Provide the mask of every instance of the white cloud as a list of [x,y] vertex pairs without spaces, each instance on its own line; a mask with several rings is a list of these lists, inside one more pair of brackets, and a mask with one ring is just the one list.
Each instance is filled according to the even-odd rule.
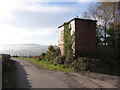
[[1,25],[0,26],[0,44],[15,44],[26,43],[30,42],[29,38],[33,36],[28,32],[23,29],[9,26]]
[[[17,44],[30,43],[49,44],[53,44],[57,42],[57,40],[57,24],[58,26],[60,21],[61,23],[68,18],[71,18],[75,13],[76,11],[78,14],[78,10],[77,7],[71,7],[68,5],[61,6],[59,5],[50,5],[49,3],[45,5],[46,4],[42,5],[41,3],[37,4],[34,2],[40,2],[41,0],[37,1],[39,0],[1,0],[0,3],[0,40],[0,44]],[[7,24],[9,25],[5,25],[4,22]],[[27,30],[29,29],[34,29],[32,30]],[[13,23],[11,22],[9,21],[13,21]],[[13,26],[8,26],[11,25]],[[52,27],[55,26],[56,26],[56,27]],[[48,28],[51,27],[53,28]],[[19,11],[20,10],[22,11]],[[16,11],[18,12],[15,12]],[[27,12],[28,11],[30,12]],[[44,13],[41,13],[42,12]],[[11,23],[8,23],[9,22]],[[29,27],[31,28],[28,28]]]
[[46,28],[34,29],[35,31],[30,33],[35,34],[33,35],[43,37],[50,36],[52,35],[52,37],[55,33],[56,35],[56,30],[58,30],[54,27],[52,28]]
[[30,3],[40,2],[44,2],[44,0],[0,0],[0,22],[1,22],[9,18],[13,18],[13,12],[16,10],[21,10],[36,11],[47,12],[51,11],[49,12],[60,11],[65,11],[69,10],[64,7],[52,6],[47,5],[45,6],[41,4],[37,5],[34,4],[32,5],[25,4],[29,2]]
[[0,13],[1,11],[0,16],[0,44],[15,44],[30,43],[43,43],[46,41],[41,38],[45,38],[54,34],[55,34],[55,30],[54,32],[53,30],[49,28],[39,29],[35,30],[35,32],[33,32],[29,30],[26,29],[28,28],[18,28],[13,26],[5,25],[4,22],[12,18],[13,20],[15,16],[13,14],[14,11],[17,10],[25,10],[36,11],[40,11],[44,12],[43,11],[47,12],[51,10],[56,12],[62,10],[62,8],[54,6],[45,6],[41,5],[37,6],[33,5],[34,6],[29,6],[25,3],[32,1],[30,2],[35,2],[36,0],[35,1],[29,0],[1,0],[0,3]]
[[97,2],[99,0],[78,0],[78,2]]
[[46,38],[50,36],[52,36],[56,34],[56,31],[54,29],[56,28],[49,28],[37,29],[36,28],[34,32],[30,30],[26,30],[22,28],[12,27],[10,26],[0,25],[0,44],[18,44],[33,43],[38,43],[39,41],[39,44],[45,43],[46,44],[50,44],[49,40],[48,42],[46,42]]
[[[120,1],[118,0],[35,0],[37,2],[100,2],[105,1],[103,2],[108,1],[106,2],[115,1]],[[33,0],[31,0],[31,2],[35,1]]]
[[[6,21],[10,19],[14,19],[15,15],[14,17],[14,12],[20,10],[24,11],[28,11],[43,12],[48,12],[46,13],[51,12],[65,12],[73,10],[72,9],[72,8],[56,6],[52,6],[48,4],[49,5],[42,5],[40,2],[45,2],[42,0],[0,0],[0,24],[2,24]],[[31,5],[26,3],[33,3]],[[40,4],[36,4],[36,2],[39,2],[39,3]]]
[[23,5],[24,0],[0,0],[0,23],[5,22],[3,21],[9,18],[12,18],[14,16],[12,14],[14,10],[20,6],[21,6],[22,3]]
[[34,29],[35,31],[34,32],[30,32],[33,36],[34,37],[30,39],[34,41],[34,43],[44,44],[45,45],[56,44],[57,46],[57,41],[58,37],[57,33],[58,35],[57,28],[53,27],[51,28],[42,28]]
[[53,6],[49,6],[41,5],[39,3],[39,7],[38,5],[28,5],[22,6],[19,8],[20,10],[29,11],[42,12],[61,12],[70,11],[70,8],[64,7]]

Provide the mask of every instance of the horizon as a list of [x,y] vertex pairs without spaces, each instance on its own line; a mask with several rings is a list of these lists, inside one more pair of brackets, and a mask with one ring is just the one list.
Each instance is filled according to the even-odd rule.
[[42,53],[47,51],[48,47],[48,45],[33,44],[32,44],[7,44],[3,45],[0,45],[0,54],[9,54],[13,56],[13,55],[26,56],[33,56],[40,55]]

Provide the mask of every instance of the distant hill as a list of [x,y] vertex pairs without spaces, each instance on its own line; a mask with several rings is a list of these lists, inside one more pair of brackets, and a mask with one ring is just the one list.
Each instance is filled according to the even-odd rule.
[[44,52],[46,52],[48,47],[47,45],[33,44],[3,44],[5,45],[0,45],[0,53],[8,54],[13,55],[19,55],[26,56],[33,55],[31,56],[39,55]]

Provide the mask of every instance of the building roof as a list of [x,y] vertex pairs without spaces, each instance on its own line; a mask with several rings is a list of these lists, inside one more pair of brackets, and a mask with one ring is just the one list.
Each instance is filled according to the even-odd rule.
[[[78,18],[74,18],[70,20],[66,23],[68,23],[74,20],[82,20],[86,21],[97,22],[97,20],[86,19]],[[57,27],[59,28],[61,27],[65,24],[63,24],[59,26]]]

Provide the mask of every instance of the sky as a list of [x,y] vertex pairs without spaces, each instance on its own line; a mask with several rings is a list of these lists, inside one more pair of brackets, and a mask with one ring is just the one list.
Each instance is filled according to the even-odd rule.
[[73,0],[73,2],[66,1],[64,0],[62,3],[62,0],[57,2],[49,1],[50,2],[43,0],[45,1],[39,0],[1,0],[0,3],[0,44],[34,44],[51,45],[57,45],[58,43],[58,26],[59,26],[65,22],[76,17],[77,16],[82,17],[83,12],[87,11],[89,7],[90,4],[92,4],[92,2],[83,2],[83,0]]

